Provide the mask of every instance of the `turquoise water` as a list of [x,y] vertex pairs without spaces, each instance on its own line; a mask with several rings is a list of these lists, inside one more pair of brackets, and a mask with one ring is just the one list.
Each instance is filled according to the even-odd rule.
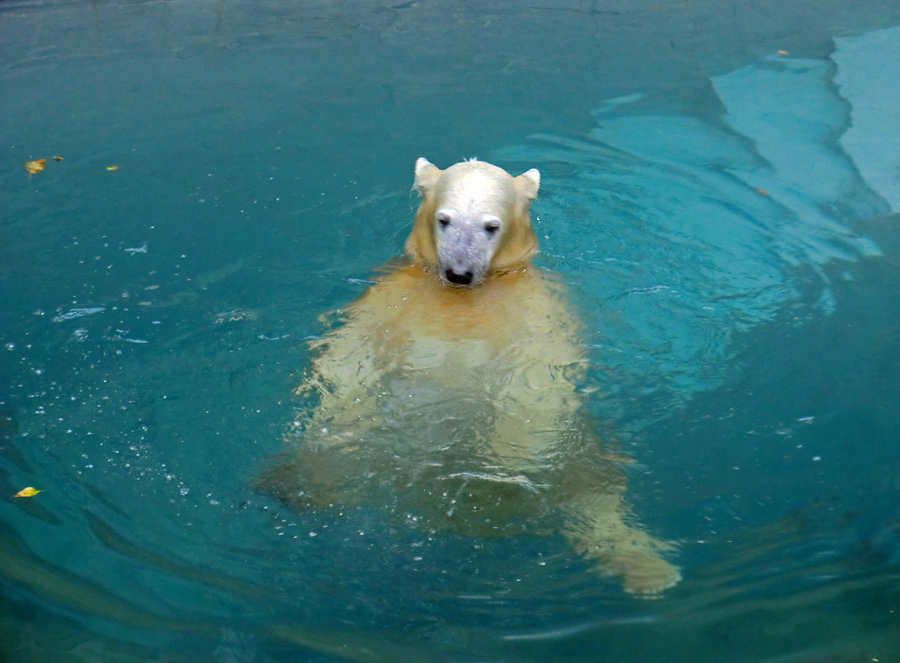
[[[511,3],[298,3],[266,2],[8,2],[0,5],[2,232],[0,242],[0,547],[0,647],[8,661],[607,661],[827,663],[900,660],[900,369],[896,349],[900,343],[900,10],[894,2],[818,3],[814,13],[805,2]],[[333,514],[291,512],[253,489],[295,415],[290,393],[308,360],[303,341],[323,332],[317,317],[360,294],[375,268],[400,252],[415,209],[411,168],[419,155],[443,166],[474,155],[516,172],[537,166],[543,183],[533,210],[542,252],[537,262],[562,274],[587,325],[593,412],[638,462],[629,466],[629,501],[654,534],[676,542],[685,580],[658,602],[632,599],[553,537],[475,538],[405,526],[376,503]],[[46,169],[29,177],[22,163],[47,158]],[[44,491],[31,498],[11,497],[27,485]]]

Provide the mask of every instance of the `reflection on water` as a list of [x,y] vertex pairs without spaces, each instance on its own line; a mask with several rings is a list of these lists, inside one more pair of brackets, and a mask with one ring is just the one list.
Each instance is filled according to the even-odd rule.
[[[603,302],[595,322],[604,365],[621,367],[616,383],[636,370],[645,384],[649,374],[658,389],[668,388],[677,399],[716,385],[724,373],[717,368],[730,356],[733,335],[770,319],[798,298],[797,269],[812,269],[822,281],[815,304],[819,312],[832,313],[835,299],[822,266],[832,259],[852,260],[881,254],[874,240],[855,231],[851,222],[891,211],[890,202],[860,176],[858,166],[838,140],[850,125],[852,107],[834,91],[834,62],[774,56],[764,62],[712,79],[712,89],[724,112],[713,120],[698,117],[647,114],[640,109],[641,95],[610,101],[595,113],[599,125],[586,141],[539,135],[524,145],[499,151],[507,159],[550,164],[541,216],[547,219],[544,251],[557,255],[589,295],[590,306]],[[889,132],[884,116],[878,116],[870,128],[855,119],[856,134],[884,135]],[[558,228],[558,218],[573,218],[570,227]],[[852,61],[841,70],[852,76]],[[584,243],[585,232],[597,240]]]
[[[896,6],[872,1],[842,9],[825,2],[795,42],[739,1],[727,21],[719,6],[528,9],[366,5],[355,18],[346,7],[302,14],[289,6],[157,3],[110,7],[17,3],[0,8],[3,62],[4,199],[0,371],[0,492],[10,496],[28,484],[43,490],[34,498],[0,500],[0,642],[9,660],[436,661],[885,661],[900,648],[898,636],[897,392],[900,167],[894,122],[900,67],[898,28],[860,32],[898,20]],[[650,528],[680,542],[686,580],[662,602],[626,598],[554,537],[473,538],[422,528],[403,504],[352,504],[338,514],[295,514],[254,490],[253,480],[279,450],[307,339],[323,331],[314,318],[360,293],[370,269],[397,252],[412,215],[408,173],[417,155],[448,163],[472,153],[511,168],[537,166],[544,176],[536,223],[547,265],[563,273],[589,326],[593,412],[639,462],[628,467],[631,500]],[[60,150],[66,158],[28,179],[21,162]],[[571,35],[571,44],[543,31],[552,28]],[[804,15],[787,2],[780,17]],[[520,38],[529,50],[500,47]]]

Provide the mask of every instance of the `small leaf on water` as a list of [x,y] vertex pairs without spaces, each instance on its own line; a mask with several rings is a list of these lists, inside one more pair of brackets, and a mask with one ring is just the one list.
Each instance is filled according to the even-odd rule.
[[15,497],[32,497],[43,491],[31,487],[27,487],[16,493]]
[[28,161],[24,162],[24,166],[29,175],[29,177],[34,174],[43,170],[44,170],[46,163],[46,159],[38,159],[36,160]]

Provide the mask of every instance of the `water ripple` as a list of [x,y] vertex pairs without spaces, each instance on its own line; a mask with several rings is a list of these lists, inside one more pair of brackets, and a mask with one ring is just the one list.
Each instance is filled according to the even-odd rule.
[[619,381],[667,386],[675,402],[717,384],[735,334],[771,319],[788,305],[828,313],[834,308],[834,293],[822,267],[831,260],[850,261],[882,253],[874,241],[856,230],[853,222],[889,212],[889,204],[864,178],[839,139],[851,125],[852,105],[836,92],[833,61],[778,57],[713,78],[709,112],[692,116],[651,114],[639,108],[640,94],[609,101],[593,112],[598,124],[588,137],[533,135],[526,143],[498,151],[497,158],[540,168],[544,177],[536,224],[546,260],[569,276],[592,328],[587,341],[607,350],[594,359]]

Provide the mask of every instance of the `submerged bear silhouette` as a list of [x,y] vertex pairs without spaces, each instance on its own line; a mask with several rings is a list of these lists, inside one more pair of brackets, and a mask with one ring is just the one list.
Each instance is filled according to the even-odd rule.
[[538,193],[540,174],[534,168],[515,178],[499,167],[472,159],[441,170],[422,157],[415,165],[415,186],[422,198],[405,248],[408,260],[388,267],[382,277],[342,311],[342,323],[309,345],[316,355],[298,393],[317,404],[298,415],[296,435],[288,436],[296,448],[261,477],[259,487],[297,510],[339,508],[354,502],[388,500],[403,512],[415,513],[428,528],[446,527],[475,536],[501,536],[519,532],[563,534],[580,553],[595,557],[599,571],[618,577],[629,592],[655,594],[679,582],[679,571],[661,556],[672,546],[655,539],[636,523],[623,498],[626,483],[622,463],[630,460],[607,451],[577,389],[585,368],[585,352],[578,342],[579,324],[566,307],[561,286],[549,275],[529,265],[538,245],[529,218],[529,205]]

